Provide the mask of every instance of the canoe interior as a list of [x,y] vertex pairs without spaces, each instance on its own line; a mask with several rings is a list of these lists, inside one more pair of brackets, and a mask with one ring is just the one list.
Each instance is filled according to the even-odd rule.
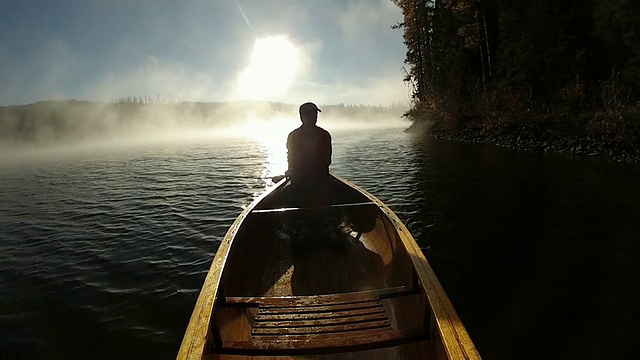
[[[428,332],[428,308],[424,295],[419,291],[413,266],[392,223],[369,198],[336,180],[329,199],[324,199],[324,207],[320,209],[291,209],[290,204],[282,197],[287,190],[286,186],[276,190],[255,207],[247,216],[236,234],[221,278],[220,291],[222,297],[232,299],[303,297],[322,295],[358,293],[384,293],[385,289],[393,293],[395,288],[410,294],[381,298],[379,302],[384,310],[386,320],[394,330],[419,329]],[[213,324],[218,340],[224,342],[239,342],[251,340],[259,308],[226,304],[222,300],[213,313]],[[430,349],[427,339],[389,348],[349,352],[349,358],[387,358],[416,356],[421,359]],[[296,238],[291,229],[300,218],[321,219],[329,216],[335,219],[336,232],[331,238],[324,232],[326,225],[322,222],[302,239]],[[323,358],[343,358],[345,353],[325,354]],[[285,208],[285,211],[260,211]],[[340,321],[326,320],[335,323]]]
[[[337,230],[339,237],[333,241],[317,231],[302,239],[294,239],[288,232],[287,224],[295,223],[300,218],[314,211],[295,210],[272,213],[257,213],[248,215],[235,238],[222,279],[222,286],[225,296],[282,296],[342,293],[398,286],[412,286],[413,269],[406,252],[399,251],[398,240],[392,224],[379,212],[374,204],[364,205],[369,199],[352,194],[343,204],[354,203],[358,205],[330,209],[343,215]],[[279,204],[265,201],[259,208],[281,208]],[[328,209],[317,210],[321,215]],[[301,242],[296,249],[295,241]]]
[[336,176],[328,187],[316,192],[324,196],[313,198],[292,197],[291,189],[285,181],[253,203],[232,225],[214,259],[193,313],[178,355],[180,359],[406,359],[479,359],[477,352],[451,304],[417,244],[406,228],[389,208],[364,190]]

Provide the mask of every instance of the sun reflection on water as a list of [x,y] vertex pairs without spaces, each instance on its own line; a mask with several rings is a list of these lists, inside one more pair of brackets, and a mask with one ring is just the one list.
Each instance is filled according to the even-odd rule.
[[259,140],[265,156],[265,160],[262,174],[262,178],[268,186],[272,184],[271,177],[279,175],[283,175],[288,166],[287,162],[286,143],[287,132],[284,132],[272,137],[265,137]]
[[239,129],[242,135],[246,136],[256,141],[263,156],[263,164],[261,172],[261,178],[267,187],[273,185],[271,178],[278,175],[283,175],[288,166],[287,161],[286,140],[289,132],[295,128],[290,119],[252,119],[241,126]]

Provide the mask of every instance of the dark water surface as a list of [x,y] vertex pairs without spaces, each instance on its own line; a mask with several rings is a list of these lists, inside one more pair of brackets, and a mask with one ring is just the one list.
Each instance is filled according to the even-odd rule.
[[[640,167],[635,165],[518,152],[491,147],[415,138],[397,129],[334,133],[334,172],[356,182],[389,204],[415,234],[484,359],[636,359],[640,354],[635,343],[640,332]],[[270,183],[269,178],[285,170],[284,139],[257,140],[214,138],[207,141],[76,154],[34,163],[0,165],[0,357],[57,359],[74,358],[174,358],[202,283],[219,242],[238,213]]]

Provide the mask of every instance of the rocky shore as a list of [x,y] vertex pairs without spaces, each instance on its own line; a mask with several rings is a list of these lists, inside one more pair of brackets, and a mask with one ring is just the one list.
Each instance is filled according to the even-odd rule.
[[448,129],[443,127],[423,125],[415,126],[415,122],[406,132],[426,135],[432,138],[492,145],[516,150],[533,152],[580,156],[604,159],[614,161],[640,164],[640,147],[630,148],[617,145],[606,139],[587,136],[562,136],[550,134],[541,135],[528,129],[517,129],[511,132],[504,132],[499,134],[489,133],[479,128]]

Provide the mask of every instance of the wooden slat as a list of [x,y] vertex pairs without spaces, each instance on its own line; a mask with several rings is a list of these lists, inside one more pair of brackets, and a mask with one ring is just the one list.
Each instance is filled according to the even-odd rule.
[[301,314],[299,313],[281,314],[277,313],[269,314],[257,314],[255,318],[256,321],[271,321],[298,320],[330,319],[343,318],[358,316],[382,314],[384,313],[384,309],[381,304],[380,306],[355,310],[325,313],[305,313]]
[[379,300],[372,300],[368,301],[365,301],[332,305],[322,305],[300,306],[270,306],[260,307],[260,314],[293,314],[316,313],[330,312],[347,311],[362,309],[374,308],[380,306]]
[[290,327],[310,327],[351,324],[362,323],[368,321],[378,321],[387,319],[386,313],[382,312],[377,313],[357,316],[345,316],[339,317],[331,316],[314,319],[290,319],[268,320],[257,319],[253,326],[255,328],[267,328]]
[[221,353],[248,354],[290,354],[298,352],[306,354],[342,351],[355,351],[359,349],[368,349],[391,346],[426,339],[426,329],[393,331],[379,297],[390,298],[401,296],[414,295],[418,292],[416,286],[398,286],[357,292],[306,296],[226,298],[226,305],[257,306],[258,310],[255,316],[251,333],[252,341],[223,341]]
[[269,356],[288,355],[304,355],[359,351],[377,348],[390,347],[425,340],[426,336],[421,328],[395,331],[387,330],[362,330],[356,336],[341,337],[337,340],[335,335],[318,334],[313,336],[313,342],[307,335],[303,336],[271,337],[264,336],[263,341],[226,341],[222,349],[217,349],[219,353],[256,356],[263,355]]
[[253,328],[252,335],[256,336],[261,335],[278,335],[282,336],[291,335],[303,335],[326,334],[332,334],[359,331],[371,329],[380,329],[389,328],[389,321],[385,318],[384,320],[374,321],[368,321],[359,323],[318,326],[292,327],[268,328]]

